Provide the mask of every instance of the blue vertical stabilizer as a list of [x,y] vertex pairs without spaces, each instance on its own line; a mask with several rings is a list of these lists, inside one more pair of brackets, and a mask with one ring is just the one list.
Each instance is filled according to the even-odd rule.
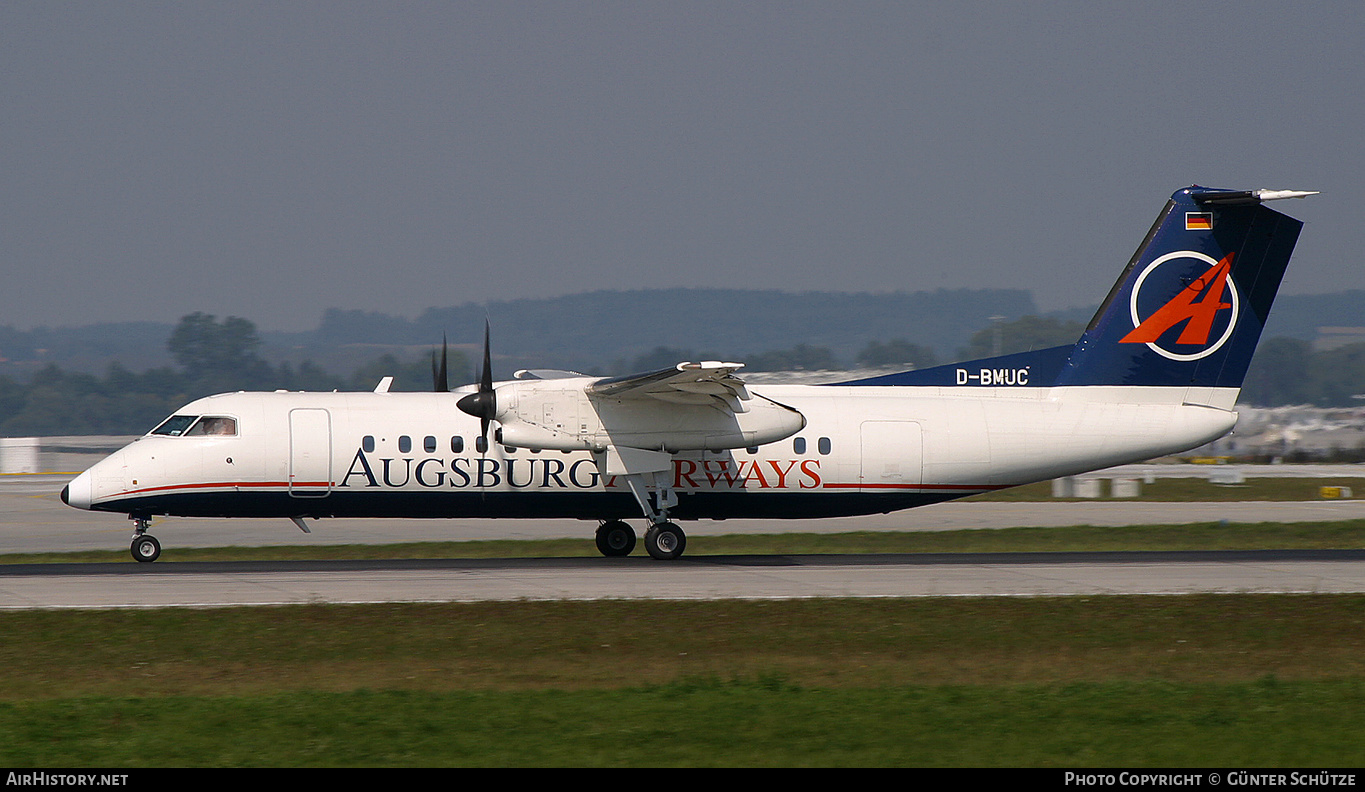
[[1300,193],[1212,190],[1195,186],[1175,192],[1083,335],[1055,382],[1059,385],[1138,385],[1240,387],[1303,223],[1262,205],[1268,197],[1302,197]]
[[1240,387],[1303,223],[1262,205],[1266,201],[1314,194],[1294,191],[1229,191],[1193,186],[1174,193],[1076,345],[1058,347],[841,383],[845,385],[1043,387],[1059,385],[1118,385]]

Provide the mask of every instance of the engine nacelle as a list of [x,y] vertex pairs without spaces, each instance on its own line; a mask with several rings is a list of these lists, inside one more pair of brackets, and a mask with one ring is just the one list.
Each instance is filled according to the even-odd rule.
[[500,420],[500,425],[497,431],[497,439],[504,445],[517,448],[570,451],[577,450],[594,450],[590,442],[581,437],[547,429],[527,422],[510,418],[506,420]]
[[541,449],[603,451],[608,445],[673,452],[691,450],[720,450],[758,446],[787,438],[803,429],[807,421],[799,411],[755,394],[745,404],[747,411],[736,413],[715,399],[698,403],[681,403],[650,398],[617,398],[588,396],[584,388],[591,378],[504,383],[496,387],[498,411],[494,417],[500,426],[501,442],[509,446]]

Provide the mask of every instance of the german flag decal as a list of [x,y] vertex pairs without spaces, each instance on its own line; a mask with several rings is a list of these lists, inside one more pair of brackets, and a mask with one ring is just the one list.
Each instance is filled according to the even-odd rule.
[[1213,222],[1212,213],[1206,212],[1187,212],[1185,216],[1185,227],[1187,231],[1204,231],[1211,230]]

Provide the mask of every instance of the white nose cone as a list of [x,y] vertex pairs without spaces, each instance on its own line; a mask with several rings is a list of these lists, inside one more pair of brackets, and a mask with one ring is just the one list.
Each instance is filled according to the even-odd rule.
[[79,475],[63,488],[61,495],[62,501],[72,507],[86,510],[90,510],[93,500],[92,474],[87,470]]

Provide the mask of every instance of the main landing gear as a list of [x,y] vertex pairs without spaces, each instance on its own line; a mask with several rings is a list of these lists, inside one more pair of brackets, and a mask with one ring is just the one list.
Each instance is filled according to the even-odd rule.
[[[669,510],[679,505],[679,496],[670,484],[673,465],[672,455],[663,450],[609,446],[594,455],[603,481],[608,477],[623,479],[649,523],[644,538],[647,553],[656,560],[673,560],[682,556],[686,545],[686,538],[681,528],[669,520]],[[632,528],[618,518],[603,519],[596,536],[597,547],[602,554],[609,557],[627,556],[636,545],[636,536]]]
[[665,521],[651,525],[647,530],[645,538],[646,549],[651,557],[658,560],[672,560],[681,556],[685,550],[686,538],[681,528],[674,523]]
[[[682,556],[686,546],[686,538],[682,529],[672,522],[665,521],[653,524],[647,529],[644,540],[646,549],[649,555],[656,560],[672,560]],[[599,552],[608,557],[626,557],[633,551],[637,542],[637,537],[633,528],[622,520],[607,520],[596,531],[596,544]]]
[[157,539],[146,532],[149,526],[150,520],[146,517],[134,515],[130,517],[134,522],[135,530],[130,549],[133,558],[139,562],[153,562],[158,558],[161,552],[161,547]]
[[[686,546],[686,538],[682,529],[674,523],[666,521],[652,524],[646,531],[644,541],[648,555],[657,560],[672,560],[682,556]],[[633,551],[637,542],[637,537],[633,528],[622,520],[608,520],[599,527],[596,534],[596,544],[599,552],[608,557],[626,557]]]
[[[645,470],[641,472],[627,471],[622,475],[650,524],[644,536],[645,547],[649,555],[656,560],[673,560],[682,556],[686,546],[686,537],[681,528],[668,519],[668,510],[678,504],[678,495],[668,484],[668,479],[661,475],[662,470]],[[605,519],[596,532],[596,543],[600,552],[606,557],[623,557],[629,555],[635,547],[637,538],[633,529],[621,519]],[[644,462],[658,461],[645,457]],[[636,450],[637,455],[650,453]]]
[[623,521],[617,520],[611,520],[603,523],[596,532],[596,544],[600,553],[607,557],[623,557],[629,555],[633,550],[637,542],[637,538],[633,528]]

